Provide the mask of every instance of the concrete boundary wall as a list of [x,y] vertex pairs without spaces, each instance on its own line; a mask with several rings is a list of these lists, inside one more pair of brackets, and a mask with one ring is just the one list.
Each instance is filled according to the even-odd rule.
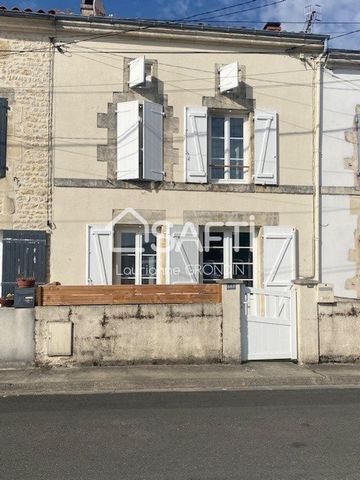
[[328,305],[322,304],[318,304],[319,332],[320,362],[352,362],[360,360],[360,300],[336,299],[336,303]]
[[34,317],[35,319],[34,309],[0,308],[0,363],[1,367],[17,367],[34,363]]
[[[61,307],[36,307],[36,363],[40,365],[109,365],[142,363],[146,364],[169,363],[207,363],[220,362],[222,358],[222,304],[166,305],[152,305],[93,306]],[[54,324],[72,323],[73,329],[72,355],[50,355],[50,343],[61,345],[60,353],[70,347],[64,338],[51,338],[51,334],[54,330]],[[60,331],[60,337],[68,335],[68,330]]]
[[240,284],[233,285],[230,290],[225,283],[222,287],[222,303],[178,304],[109,305],[105,306],[48,306],[36,308],[35,335],[36,364],[56,366],[85,365],[95,365],[181,363],[185,364],[198,363],[241,363],[240,314]]
[[[117,305],[96,306],[48,306],[31,309],[0,308],[0,366],[7,367],[35,364],[41,366],[102,365],[148,364],[173,364],[240,363],[242,358],[241,345],[242,329],[241,284],[222,285],[222,303]],[[298,348],[298,362],[304,363],[333,362],[352,362],[360,360],[360,301],[336,298],[334,303],[318,303],[316,282],[297,282]]]

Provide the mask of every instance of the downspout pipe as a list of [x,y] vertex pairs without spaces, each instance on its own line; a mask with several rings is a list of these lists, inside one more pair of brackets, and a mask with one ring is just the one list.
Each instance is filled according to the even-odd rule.
[[322,252],[321,229],[321,209],[322,205],[321,198],[321,183],[322,163],[323,119],[323,80],[324,68],[323,59],[327,57],[328,53],[328,39],[325,39],[323,51],[316,60],[316,104],[317,108],[315,128],[315,147],[314,170],[314,268],[314,279],[320,283],[322,280],[322,266],[321,262]]

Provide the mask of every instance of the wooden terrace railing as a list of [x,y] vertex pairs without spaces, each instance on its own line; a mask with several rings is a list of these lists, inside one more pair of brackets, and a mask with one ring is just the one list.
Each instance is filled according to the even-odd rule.
[[215,284],[200,285],[200,284],[192,285],[126,285],[104,286],[76,286],[46,285],[38,287],[37,292],[37,304],[40,306],[65,306],[88,305],[164,304],[186,304],[209,303],[220,303],[222,298],[221,291],[221,285]]

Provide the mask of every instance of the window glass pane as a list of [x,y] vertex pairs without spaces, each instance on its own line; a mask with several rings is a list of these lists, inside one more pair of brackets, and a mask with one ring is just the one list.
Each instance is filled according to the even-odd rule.
[[212,117],[211,120],[211,133],[212,137],[223,137],[224,135],[224,117]]
[[121,235],[121,248],[134,249],[135,249],[135,242],[136,234],[131,232],[122,232]]
[[222,263],[223,261],[223,249],[221,248],[210,248],[209,252],[204,251],[203,253],[203,257],[204,263]]
[[247,286],[253,286],[253,253],[250,247],[250,243],[251,237],[249,231],[243,231],[239,233],[233,233],[233,246],[232,250],[233,262],[232,268],[233,278],[238,279],[244,280]]
[[230,118],[230,136],[233,138],[242,138],[243,136],[243,118]]
[[[224,159],[222,158],[213,158],[211,162],[212,162],[211,169],[211,178],[214,179],[223,179],[224,177]],[[219,166],[220,167],[218,168],[215,166]],[[222,165],[222,168],[219,168],[221,167]]]
[[207,234],[205,233],[204,232],[203,243],[204,248],[208,249],[210,248],[219,247],[223,248],[223,241],[224,233],[210,230]]
[[243,179],[244,177],[243,160],[239,161],[231,159],[230,162],[230,163],[232,167],[230,169],[230,178],[233,179]]
[[156,284],[156,277],[152,277],[154,278],[143,278],[142,280],[142,284],[146,285],[151,284]]
[[239,242],[241,247],[245,247],[246,246],[250,247],[251,245],[251,241],[250,232],[248,231],[246,232],[240,232],[240,240]]
[[121,277],[135,277],[135,256],[131,255],[121,255],[121,259],[120,272]]
[[211,263],[205,263],[204,261],[203,266],[203,282],[206,283],[213,283],[217,280],[223,278],[223,264]]
[[151,234],[149,234],[149,240],[147,243],[145,240],[145,235],[143,235],[143,239],[142,243],[143,253],[146,254],[151,254],[153,255],[156,251],[156,243],[157,239],[155,235]]
[[253,256],[251,251],[247,248],[240,248],[237,252],[234,248],[233,251],[233,263],[252,263],[253,259]]
[[230,155],[232,159],[242,159],[243,157],[243,140],[241,139],[231,139],[230,142]]
[[156,277],[156,256],[152,255],[153,256],[143,256],[142,259],[142,276],[144,280],[144,277]]
[[236,249],[240,247],[251,247],[250,240],[251,239],[249,231],[241,231],[239,232],[233,233],[232,238],[232,244],[234,249]]
[[212,138],[211,145],[211,157],[214,158],[220,158],[224,157],[224,139],[218,138]]
[[122,277],[121,282],[121,284],[128,285],[134,285],[135,283],[135,278],[128,278]]
[[224,256],[224,236],[223,232],[209,231],[209,239],[204,232],[203,242],[203,246],[209,250],[207,251],[203,250],[203,283],[212,283],[219,279],[223,278],[224,264],[223,266]]
[[253,268],[252,264],[233,264],[233,269],[232,267],[233,273],[233,277],[234,279],[238,279],[247,280],[247,284],[251,283],[252,285],[253,275]]

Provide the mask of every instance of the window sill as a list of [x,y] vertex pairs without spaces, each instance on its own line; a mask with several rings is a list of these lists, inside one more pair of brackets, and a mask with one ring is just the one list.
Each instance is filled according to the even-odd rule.
[[209,184],[220,184],[224,185],[229,184],[239,184],[246,185],[250,184],[250,182],[246,180],[237,180],[233,179],[229,180],[219,179],[209,179]]

